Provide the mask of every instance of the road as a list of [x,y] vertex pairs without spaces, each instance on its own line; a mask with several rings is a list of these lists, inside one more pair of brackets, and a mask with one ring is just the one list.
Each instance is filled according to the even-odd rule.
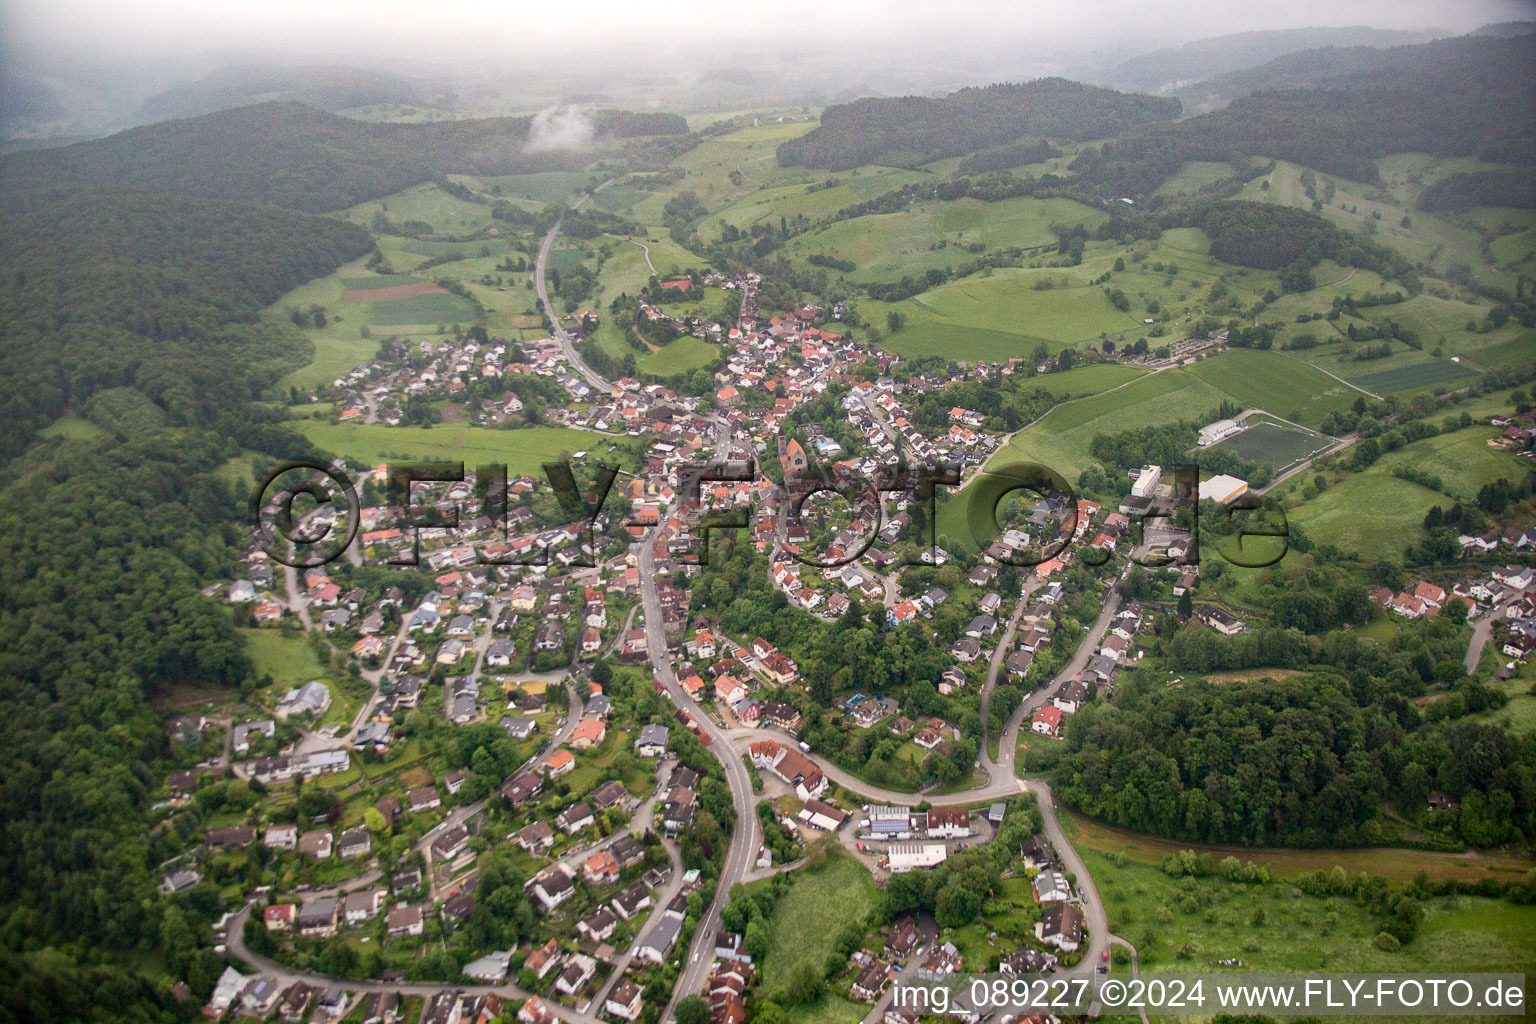
[[[358,981],[337,978],[319,973],[291,968],[256,953],[247,946],[244,936],[245,923],[256,902],[252,901],[240,909],[229,921],[227,927],[227,946],[231,955],[276,981],[281,989],[298,979],[324,986],[340,983],[353,994],[353,1003],[348,1006],[349,1013],[361,995],[387,991],[412,995],[429,996],[446,989],[469,995],[496,994],[512,1001],[525,1001],[533,995],[513,984],[495,985],[470,985],[451,983],[429,983]],[[596,1016],[578,1012],[546,998],[543,1003],[555,1017],[571,1024],[602,1024]]]
[[[534,273],[536,294],[552,326],[552,336],[559,342],[567,360],[578,374],[583,377],[597,390],[605,394],[612,394],[613,385],[587,366],[576,351],[572,337],[560,326],[559,316],[549,299],[546,286],[545,274],[548,255],[563,223],[563,216],[554,223],[545,237],[538,252]],[[590,196],[584,196],[570,207],[577,210]],[[609,185],[610,181],[602,184],[594,192]]]
[[1491,639],[1493,622],[1495,617],[1494,613],[1490,612],[1474,623],[1474,630],[1464,662],[1465,671],[1469,675],[1475,673],[1485,647]]

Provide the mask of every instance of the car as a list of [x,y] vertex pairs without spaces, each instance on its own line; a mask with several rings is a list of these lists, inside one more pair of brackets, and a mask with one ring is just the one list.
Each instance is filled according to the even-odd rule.
[[1107,948],[1102,951],[1101,956],[1101,960],[1108,961],[1110,957],[1110,953]]
[[1097,969],[1099,974],[1107,974],[1108,970],[1107,966],[1101,965]]

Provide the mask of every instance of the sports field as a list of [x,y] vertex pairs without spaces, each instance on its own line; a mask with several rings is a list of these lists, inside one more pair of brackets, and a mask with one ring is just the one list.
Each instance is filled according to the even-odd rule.
[[1283,472],[1294,464],[1327,450],[1334,443],[1324,435],[1314,434],[1275,423],[1259,423],[1246,430],[1217,444],[1213,448],[1231,451],[1243,459],[1270,466],[1276,473]]

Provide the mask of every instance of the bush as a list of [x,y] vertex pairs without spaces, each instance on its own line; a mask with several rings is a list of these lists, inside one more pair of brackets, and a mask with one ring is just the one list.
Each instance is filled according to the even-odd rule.
[[1374,943],[1378,949],[1386,951],[1393,951],[1398,950],[1401,946],[1401,942],[1394,936],[1386,932],[1381,932],[1375,938]]

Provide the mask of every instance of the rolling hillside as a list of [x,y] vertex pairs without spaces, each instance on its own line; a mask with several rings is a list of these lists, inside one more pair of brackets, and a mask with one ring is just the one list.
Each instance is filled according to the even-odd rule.
[[[292,102],[272,102],[134,129],[103,139],[47,151],[13,154],[0,161],[0,175],[11,189],[106,184],[236,201],[256,201],[307,212],[340,210],[449,173],[508,174],[557,169],[591,159],[592,148],[529,150],[530,117],[502,118],[418,124],[373,124],[350,120]],[[686,133],[686,123],[678,115],[596,111],[589,116],[596,141]]]

